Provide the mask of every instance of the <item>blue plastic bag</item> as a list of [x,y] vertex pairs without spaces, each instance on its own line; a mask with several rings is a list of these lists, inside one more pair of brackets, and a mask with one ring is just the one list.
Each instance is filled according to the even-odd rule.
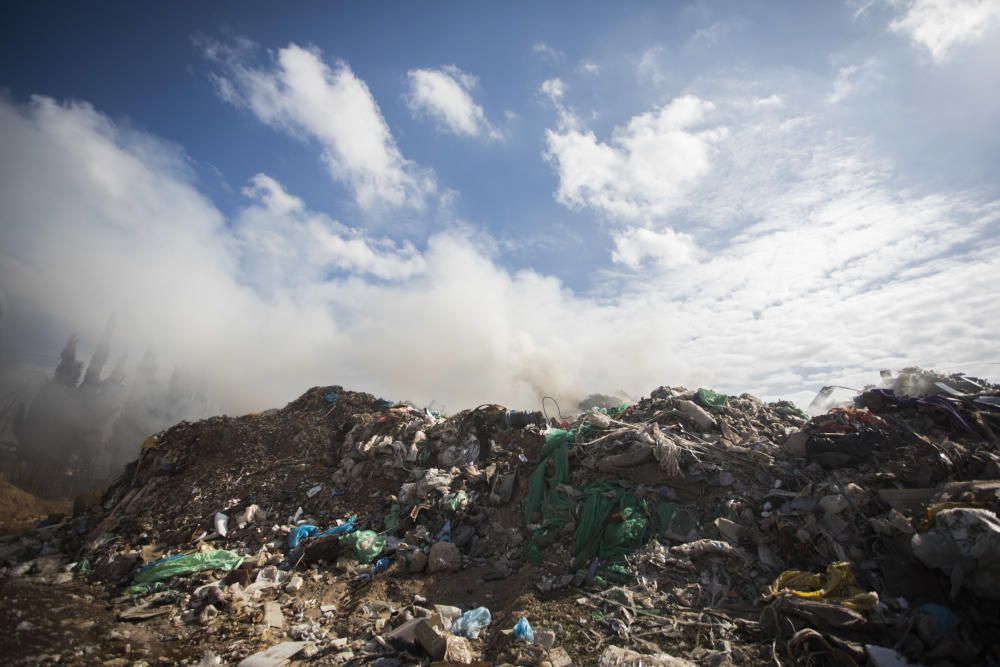
[[533,643],[535,638],[533,630],[526,617],[521,617],[517,622],[513,629],[513,637],[516,639],[523,639],[530,643]]
[[322,537],[347,534],[353,531],[355,526],[356,516],[353,516],[343,524],[339,525],[320,533],[318,528],[313,525],[303,524],[292,529],[289,534],[289,554],[293,554],[301,541],[315,537]]
[[453,634],[471,639],[477,639],[480,632],[490,624],[491,620],[491,615],[489,609],[484,607],[480,607],[464,613],[460,618],[456,619],[452,625],[451,630]]
[[293,553],[299,542],[314,536],[320,531],[316,526],[303,524],[295,527],[289,534],[289,554]]

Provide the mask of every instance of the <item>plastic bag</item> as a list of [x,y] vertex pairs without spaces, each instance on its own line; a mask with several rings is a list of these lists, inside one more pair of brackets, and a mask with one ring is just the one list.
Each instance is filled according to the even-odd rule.
[[294,554],[297,546],[304,540],[316,537],[323,537],[348,534],[353,531],[357,517],[353,516],[342,524],[329,529],[321,533],[317,527],[313,525],[303,524],[292,529],[289,534],[289,554]]
[[360,562],[366,564],[372,563],[379,555],[383,550],[386,544],[386,538],[380,536],[373,531],[367,530],[349,534],[341,539],[341,543],[354,547],[357,556]]
[[856,585],[850,563],[846,562],[835,562],[829,564],[825,573],[817,574],[795,570],[789,570],[781,573],[768,590],[772,596],[785,592],[804,599],[820,599],[838,603],[856,611],[871,611],[878,602],[878,595],[873,592],[866,593]]
[[912,537],[910,542],[914,553],[925,565],[942,570],[951,578],[952,587],[951,594],[953,599],[963,587],[981,597],[1000,600],[1000,521],[994,513],[981,508],[952,508],[938,511],[930,517],[932,524],[929,529]]
[[[542,562],[544,549],[555,541],[558,533],[571,519],[573,502],[561,487],[569,481],[568,445],[573,439],[573,433],[560,429],[549,429],[545,435],[544,458],[530,477],[528,494],[525,505],[525,521],[529,526],[540,522],[540,528],[536,530],[525,548],[525,558],[538,565]],[[550,458],[554,460],[554,473],[551,478],[546,478],[546,468]]]
[[726,406],[728,402],[728,396],[714,391],[710,389],[700,388],[695,392],[695,401],[704,407],[714,411],[720,410]]
[[526,617],[521,617],[515,625],[513,629],[513,637],[516,639],[522,639],[528,642],[534,642],[535,636],[532,628]]
[[186,575],[206,570],[223,570],[228,571],[236,568],[243,562],[244,558],[234,552],[223,550],[210,551],[176,555],[162,559],[143,568],[134,578],[137,583],[150,583],[167,580],[175,576]]
[[[596,556],[602,560],[614,562],[645,544],[652,535],[652,529],[647,515],[638,499],[614,482],[601,482],[590,485],[586,490],[587,498],[579,515],[574,548],[574,567],[581,567]],[[612,515],[618,520],[611,521]]]
[[491,615],[489,609],[484,607],[480,607],[466,612],[451,625],[451,632],[456,635],[472,639],[477,639],[481,631],[487,627],[491,621]]

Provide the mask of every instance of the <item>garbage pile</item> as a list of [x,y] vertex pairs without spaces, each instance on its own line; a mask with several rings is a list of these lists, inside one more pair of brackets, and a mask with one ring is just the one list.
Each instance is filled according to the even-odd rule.
[[[995,636],[1000,629],[1000,388],[977,379],[910,370],[811,420],[791,403],[662,386],[637,403],[592,408],[570,419],[485,404],[449,417],[339,387],[314,388],[280,411],[179,424],[146,440],[139,459],[91,506],[80,503],[72,517],[30,533],[0,539],[4,586],[82,586],[106,598],[124,632],[144,628],[163,637],[170,651],[134,654],[136,661],[279,666],[291,660],[324,664],[736,665],[765,663],[815,665],[1000,664]],[[48,633],[36,619],[19,619],[4,653],[32,663],[39,651],[27,636]],[[46,656],[67,662],[86,661],[111,649],[70,646]]]

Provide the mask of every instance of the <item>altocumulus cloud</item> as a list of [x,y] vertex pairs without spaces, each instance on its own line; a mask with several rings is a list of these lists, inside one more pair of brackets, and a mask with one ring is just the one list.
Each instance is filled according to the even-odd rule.
[[906,36],[915,43],[925,48],[936,62],[945,61],[959,47],[977,42],[992,32],[994,36],[1000,26],[1000,0],[898,0],[890,4],[903,8],[903,13],[890,22],[889,29],[893,32]]
[[494,140],[502,138],[502,134],[493,127],[481,106],[474,101],[471,93],[478,85],[477,78],[453,65],[448,65],[438,69],[412,69],[407,74],[409,88],[406,100],[409,108],[416,117],[427,116],[435,120],[439,127],[452,134],[484,138]]
[[[812,105],[756,103],[778,97],[736,81],[704,86],[718,96],[718,103],[708,103],[705,92],[635,116],[613,130],[610,142],[602,143],[591,132],[566,128],[564,95],[559,98],[556,128],[548,130],[550,160],[558,180],[556,200],[572,210],[601,213],[611,238],[610,259],[628,271],[606,273],[608,293],[625,288],[630,299],[615,304],[617,317],[639,304],[659,314],[630,312],[629,326],[647,326],[654,322],[671,331],[661,348],[699,363],[730,388],[753,387],[765,396],[786,393],[790,387],[839,381],[860,385],[873,380],[876,369],[916,363],[960,368],[991,375],[990,327],[1000,324],[1000,311],[989,283],[1000,268],[998,230],[1000,203],[982,191],[923,192],[903,186],[891,163],[879,155],[868,141],[833,131],[833,115],[818,83]],[[685,111],[670,119],[679,102]],[[706,128],[693,123],[713,120]]]
[[[573,208],[589,208],[614,220],[626,222],[647,222],[664,216],[679,205],[688,188],[709,170],[711,153],[714,145],[726,137],[727,129],[722,127],[705,128],[699,127],[713,108],[712,103],[692,95],[687,95],[675,99],[657,110],[634,116],[625,125],[614,128],[609,142],[601,142],[593,132],[563,123],[561,128],[546,130],[547,158],[558,170],[559,182],[556,200]],[[554,101],[566,94],[563,86],[546,85],[542,88]]]
[[292,44],[269,56],[270,61],[257,68],[252,62],[254,46],[241,41],[233,46],[208,41],[203,44],[205,56],[219,68],[213,75],[220,97],[230,103],[248,110],[265,124],[317,142],[322,146],[322,156],[332,179],[350,187],[360,208],[397,207],[423,208],[428,197],[436,193],[436,181],[433,172],[404,158],[367,85],[357,77],[346,62],[337,61],[331,66],[326,64],[318,50]]

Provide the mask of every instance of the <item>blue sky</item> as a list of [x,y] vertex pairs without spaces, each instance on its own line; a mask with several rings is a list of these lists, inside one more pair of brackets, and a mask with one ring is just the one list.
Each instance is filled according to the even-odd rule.
[[529,406],[544,392],[567,396],[621,389],[639,395],[662,383],[702,385],[806,400],[821,384],[874,382],[878,369],[915,363],[992,374],[996,361],[1000,136],[1000,84],[1000,1],[872,0],[835,3],[300,3],[281,13],[264,3],[6,7],[0,43],[0,128],[4,141],[0,242],[6,364],[46,365],[70,329],[80,331],[87,348],[111,311],[119,315],[118,344],[134,358],[149,344],[171,363],[193,369],[238,408],[281,403],[311,384],[338,382],[390,395],[461,406],[491,399]]

